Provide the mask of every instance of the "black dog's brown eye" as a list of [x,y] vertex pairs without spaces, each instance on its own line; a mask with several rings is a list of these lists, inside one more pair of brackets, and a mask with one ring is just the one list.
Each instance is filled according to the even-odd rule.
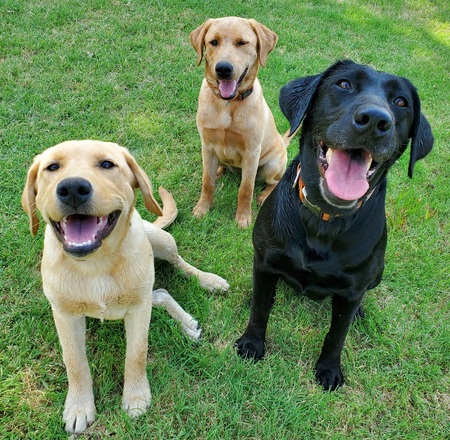
[[347,90],[351,90],[352,88],[351,83],[347,80],[341,80],[336,84],[342,89]]
[[54,171],[58,170],[60,168],[59,164],[55,163],[51,163],[53,164],[48,165],[46,169],[49,171],[53,172]]
[[408,104],[407,100],[401,97],[399,97],[394,100],[395,105],[396,105],[400,107],[408,107]]
[[116,166],[115,165],[112,161],[107,160],[100,162],[100,167],[104,169],[110,169]]
[[217,46],[218,45],[218,41],[214,39],[215,40],[210,41],[210,44],[213,46]]

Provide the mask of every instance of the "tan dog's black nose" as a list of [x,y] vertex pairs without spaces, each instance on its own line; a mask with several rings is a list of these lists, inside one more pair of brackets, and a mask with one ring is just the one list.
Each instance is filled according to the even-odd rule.
[[222,79],[230,79],[233,73],[233,65],[230,63],[226,61],[220,61],[222,62],[218,62],[215,68],[216,73],[219,78]]
[[61,181],[58,185],[56,191],[58,199],[63,203],[72,207],[76,208],[81,205],[82,205],[88,201],[92,195],[92,186],[89,181],[83,178],[69,178]]

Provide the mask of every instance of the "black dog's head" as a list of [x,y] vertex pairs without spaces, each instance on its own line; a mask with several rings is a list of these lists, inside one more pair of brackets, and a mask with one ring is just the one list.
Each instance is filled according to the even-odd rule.
[[327,204],[339,209],[350,209],[371,192],[375,185],[406,148],[410,138],[412,141],[408,175],[412,177],[415,162],[428,154],[434,145],[430,125],[420,109],[420,101],[415,87],[405,78],[382,72],[348,60],[335,63],[323,73],[294,80],[281,89],[280,106],[291,126],[291,133],[295,132],[303,121],[301,148],[302,177],[309,191],[324,199]]

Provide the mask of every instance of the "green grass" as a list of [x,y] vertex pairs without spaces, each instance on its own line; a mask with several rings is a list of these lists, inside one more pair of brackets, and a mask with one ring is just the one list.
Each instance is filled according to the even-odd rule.
[[[125,345],[123,323],[88,320],[88,350],[95,390],[98,418],[83,438],[148,439],[449,439],[450,390],[449,281],[450,264],[449,201],[450,95],[450,6],[446,0],[312,1],[287,0],[278,2],[254,0],[234,2],[93,0],[89,1],[3,0],[0,5],[0,413],[0,438],[52,439],[66,438],[61,421],[67,381],[49,305],[42,292],[39,269],[43,233],[32,239],[19,201],[27,169],[34,155],[63,140],[90,138],[115,141],[129,148],[150,176],[155,187],[162,184],[172,192],[179,206],[179,217],[171,229],[183,257],[200,268],[220,274],[232,285],[227,295],[208,294],[193,280],[186,280],[165,263],[157,263],[157,287],[164,287],[203,324],[203,340],[198,344],[190,343],[166,314],[155,309],[151,322],[148,372],[153,396],[150,411],[133,421],[120,410]],[[232,345],[246,325],[251,287],[251,230],[239,230],[234,221],[239,179],[229,174],[219,180],[214,210],[203,220],[195,220],[190,213],[199,196],[201,183],[201,149],[194,118],[203,69],[196,67],[196,55],[189,42],[189,32],[208,18],[233,14],[257,19],[279,34],[279,42],[259,77],[281,133],[289,128],[277,105],[279,88],[294,78],[320,72],[336,59],[347,58],[410,78],[419,89],[423,110],[434,129],[435,147],[431,155],[417,164],[413,181],[408,180],[406,155],[391,169],[387,201],[389,237],[384,280],[365,300],[366,319],[352,326],[342,357],[347,384],[335,393],[324,393],[314,382],[312,371],[330,320],[330,302],[316,303],[295,296],[282,285],[269,324],[266,359],[256,365],[239,360]],[[289,147],[290,159],[297,153],[296,140]]]

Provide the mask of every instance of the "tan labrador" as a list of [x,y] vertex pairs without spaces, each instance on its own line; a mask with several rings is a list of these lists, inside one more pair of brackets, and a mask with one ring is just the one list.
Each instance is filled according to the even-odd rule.
[[[228,284],[221,277],[199,271],[182,260],[178,254],[176,244],[172,236],[159,228],[173,221],[177,213],[176,205],[171,195],[164,188],[160,190],[164,210],[160,208],[153,196],[149,179],[127,150],[117,144],[86,140],[65,142],[48,149],[36,157],[30,168],[22,198],[22,204],[29,217],[31,234],[35,235],[39,227],[38,209],[46,223],[44,246],[41,268],[44,292],[51,305],[66,365],[69,387],[63,416],[66,432],[80,434],[95,420],[95,408],[91,377],[85,351],[86,316],[102,319],[124,319],[127,343],[122,408],[132,417],[141,415],[150,404],[151,395],[146,373],[148,333],[152,304],[163,306],[181,325],[184,332],[193,339],[199,339],[200,330],[197,322],[179,306],[167,292],[161,289],[152,292],[154,281],[154,256],[170,261],[189,275],[198,275],[201,284],[211,290],[227,290]],[[134,205],[136,188],[140,188],[146,208],[161,217],[153,224],[142,220]]]
[[256,176],[267,183],[266,187],[257,200],[261,204],[273,189],[285,171],[287,159],[286,143],[276,129],[274,118],[264,98],[257,75],[259,64],[265,66],[268,54],[274,49],[278,38],[275,33],[257,21],[234,17],[227,17],[216,19],[210,19],[190,33],[190,40],[198,55],[199,65],[205,53],[205,76],[200,90],[197,117],[197,126],[202,142],[203,171],[201,196],[192,213],[197,217],[203,216],[212,206],[214,195],[216,174],[220,175],[226,168],[238,168],[242,170],[242,178],[239,191],[236,218],[238,225],[244,228],[251,224],[251,204]]

